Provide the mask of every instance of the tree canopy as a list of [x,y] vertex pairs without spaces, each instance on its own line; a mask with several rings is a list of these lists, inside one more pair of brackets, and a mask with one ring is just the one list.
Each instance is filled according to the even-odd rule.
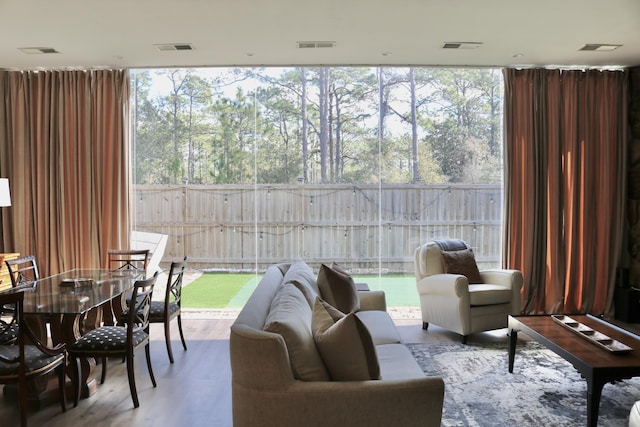
[[255,182],[266,184],[307,182],[318,183],[500,183],[502,175],[502,78],[499,70],[398,67],[285,67],[279,68],[222,68],[137,70],[132,73],[135,184],[243,184]]

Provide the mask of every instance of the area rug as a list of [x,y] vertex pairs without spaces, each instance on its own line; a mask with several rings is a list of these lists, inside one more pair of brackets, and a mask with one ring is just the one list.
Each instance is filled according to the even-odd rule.
[[[503,426],[523,427],[556,426],[586,426],[586,382],[571,364],[535,342],[518,343],[513,374],[508,373],[507,344],[445,343],[407,344],[426,375],[442,376],[445,383],[445,397],[442,421],[442,426],[488,427]],[[627,426],[629,413],[634,402],[640,399],[640,377],[604,385],[600,402],[599,427],[618,427]]]

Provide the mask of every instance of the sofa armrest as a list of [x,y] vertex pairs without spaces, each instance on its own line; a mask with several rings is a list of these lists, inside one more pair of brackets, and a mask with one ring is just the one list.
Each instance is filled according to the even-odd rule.
[[385,311],[387,310],[386,297],[384,291],[358,291],[358,295],[360,304],[360,311],[376,310]]
[[[264,391],[233,388],[233,418],[235,427],[246,427],[259,425],[263,427],[279,427],[286,425],[313,427],[324,427],[328,425],[389,426],[396,425],[406,427],[428,426],[440,427],[444,394],[444,383],[441,377],[420,377],[420,378],[401,380],[381,380],[338,382],[308,382],[296,381],[290,388],[280,391]],[[240,406],[239,401],[247,403]]]
[[465,295],[469,295],[468,281],[466,277],[462,275],[452,274],[437,274],[422,278],[417,283],[417,287],[419,295],[438,295],[448,297],[462,298]]

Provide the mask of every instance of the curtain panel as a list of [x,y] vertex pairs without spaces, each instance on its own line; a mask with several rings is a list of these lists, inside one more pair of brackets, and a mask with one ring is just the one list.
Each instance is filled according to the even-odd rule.
[[622,252],[625,215],[627,154],[627,111],[628,85],[626,72],[593,70],[504,69],[505,91],[505,207],[503,253],[505,266],[522,270],[524,278],[522,305],[524,313],[590,313],[611,315],[616,272]]
[[35,255],[42,275],[48,275],[74,268],[105,267],[107,248],[127,248],[130,240],[130,195],[131,187],[129,129],[129,76],[127,70],[83,70],[79,71],[0,71],[0,92],[4,101],[0,107],[0,176],[9,178],[13,206],[2,209],[2,251]]

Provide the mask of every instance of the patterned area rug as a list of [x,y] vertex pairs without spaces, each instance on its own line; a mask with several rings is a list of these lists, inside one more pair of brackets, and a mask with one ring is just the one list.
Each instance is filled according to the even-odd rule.
[[[498,426],[528,427],[551,426],[586,426],[586,382],[571,364],[535,342],[519,342],[515,358],[513,375],[508,373],[507,344],[448,343],[406,344],[426,374],[442,376],[445,383],[445,398],[442,422],[443,426],[493,427]],[[603,389],[598,420],[598,427],[627,426],[629,413],[634,402],[640,399],[640,378],[635,378],[612,384],[606,384]]]

